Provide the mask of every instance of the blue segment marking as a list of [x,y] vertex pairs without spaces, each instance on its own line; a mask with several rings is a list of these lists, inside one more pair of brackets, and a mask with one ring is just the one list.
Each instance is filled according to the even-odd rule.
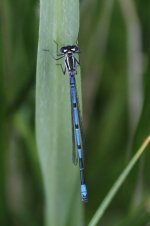
[[82,159],[82,153],[81,149],[78,149],[79,158]]
[[83,184],[82,186],[81,184],[81,189],[82,201],[87,202],[88,198],[87,189],[85,184]]
[[75,108],[73,109],[74,115],[74,119],[75,125],[78,125],[79,124],[78,119],[77,108]]
[[81,145],[81,140],[80,142],[81,137],[80,136],[79,129],[76,129],[76,133],[77,145]]

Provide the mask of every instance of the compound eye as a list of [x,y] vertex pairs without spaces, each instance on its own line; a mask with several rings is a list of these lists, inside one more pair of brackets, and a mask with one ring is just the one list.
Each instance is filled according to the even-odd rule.
[[74,47],[70,49],[72,50],[71,51],[75,52],[76,50],[76,48]]
[[63,52],[66,53],[67,51],[67,49],[63,49]]
[[63,47],[60,49],[61,54],[62,53],[66,53],[67,51],[67,49]]
[[78,47],[76,46],[72,46],[71,50],[74,52],[78,51]]
[[78,52],[79,50],[78,46],[72,46],[71,50],[74,52]]

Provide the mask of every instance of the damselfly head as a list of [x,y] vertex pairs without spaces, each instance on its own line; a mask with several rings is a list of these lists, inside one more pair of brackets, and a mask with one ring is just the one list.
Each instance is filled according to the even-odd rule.
[[79,47],[75,45],[70,45],[72,46],[65,46],[60,49],[60,52],[64,54],[71,53],[79,53],[80,51]]

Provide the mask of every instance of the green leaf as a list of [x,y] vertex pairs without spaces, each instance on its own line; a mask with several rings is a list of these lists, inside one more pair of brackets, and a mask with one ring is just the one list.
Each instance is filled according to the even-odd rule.
[[[61,0],[57,1],[53,0],[41,0],[40,5],[40,16],[39,39],[38,48],[37,71],[36,96],[36,134],[39,157],[42,172],[45,191],[46,213],[46,225],[70,225],[70,220],[72,225],[83,225],[83,220],[81,202],[79,194],[79,169],[72,164],[72,145],[70,104],[69,89],[69,82],[68,75],[64,76],[59,65],[55,65],[63,62],[63,60],[57,61],[53,59],[57,54],[55,41],[57,42],[60,48],[65,45],[73,44],[77,41],[79,26],[79,1],[69,0]],[[78,87],[80,88],[80,73],[78,73],[77,78]],[[43,51],[43,49],[48,49],[49,52]]]

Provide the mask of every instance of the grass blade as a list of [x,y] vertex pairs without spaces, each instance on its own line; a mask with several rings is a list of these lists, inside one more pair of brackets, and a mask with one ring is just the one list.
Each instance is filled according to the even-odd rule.
[[113,186],[104,200],[98,209],[88,225],[89,226],[93,226],[97,225],[97,224],[103,215],[105,211],[114,197],[121,186],[125,180],[135,164],[143,153],[150,142],[150,136],[148,136],[142,145],[130,161],[129,163],[117,180]]

